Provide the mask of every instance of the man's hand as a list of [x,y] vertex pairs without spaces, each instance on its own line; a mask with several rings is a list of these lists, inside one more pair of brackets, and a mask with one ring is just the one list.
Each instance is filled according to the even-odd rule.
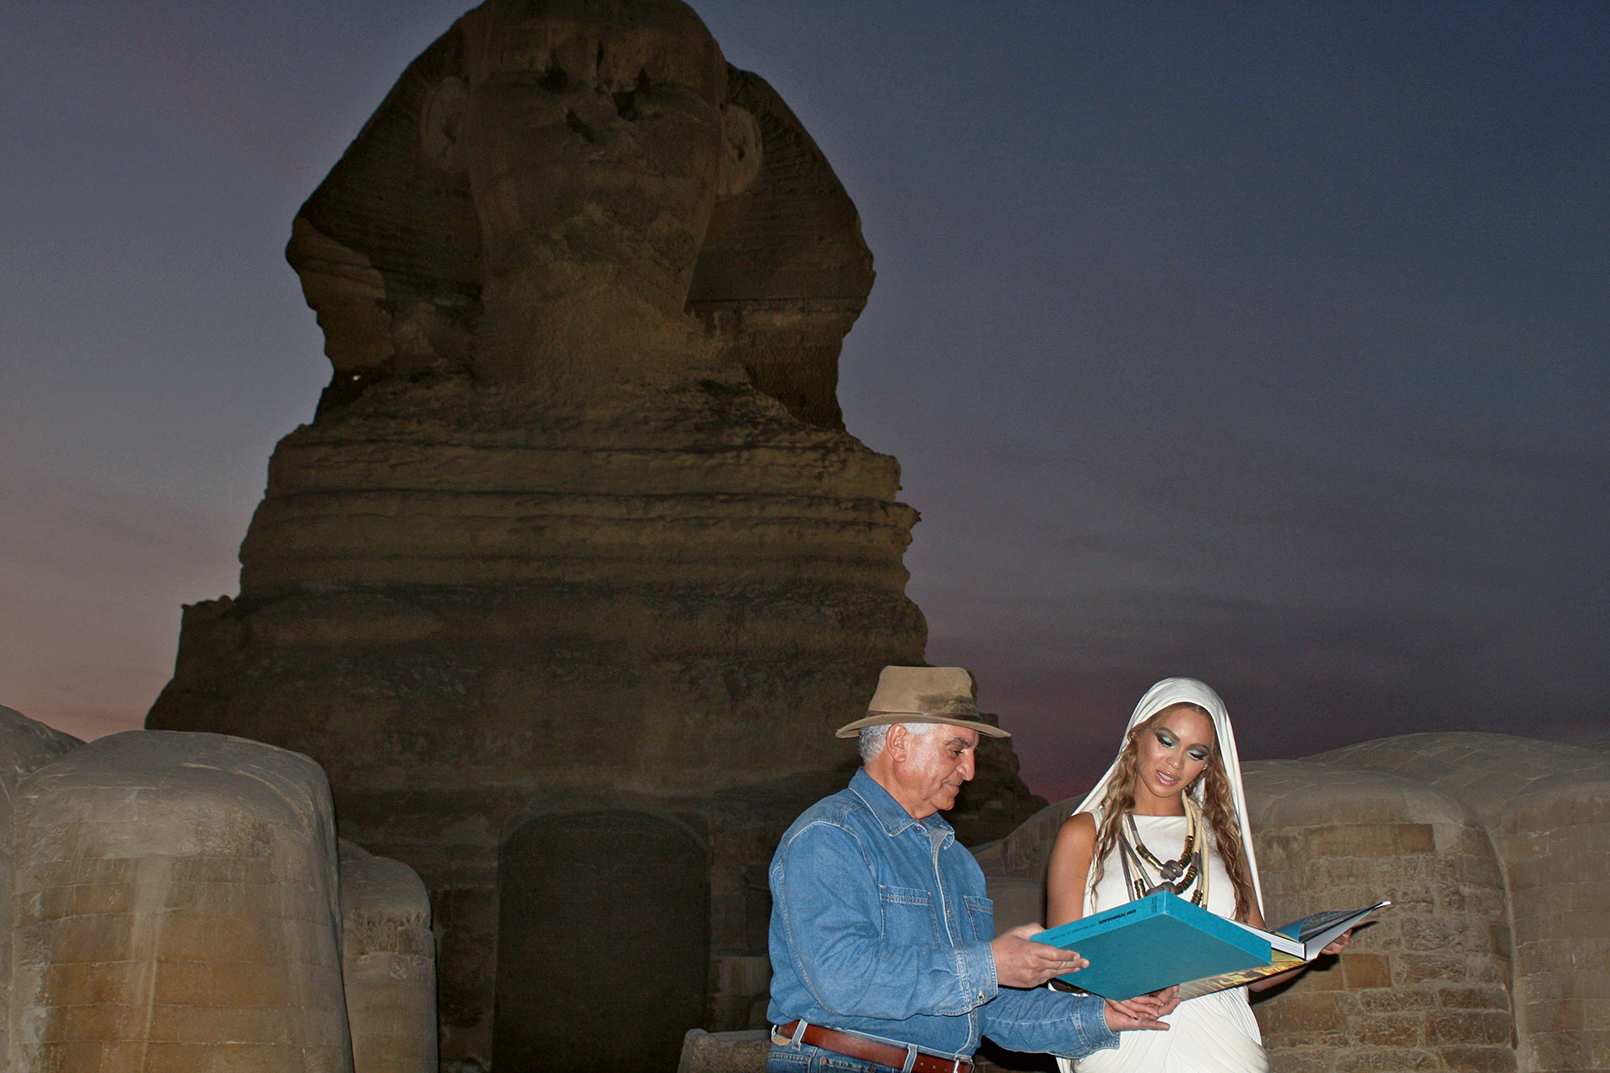
[[1171,988],[1121,1001],[1106,999],[1105,1019],[1110,1030],[1117,1031],[1142,1029],[1157,1030],[1166,1030],[1170,1027],[1159,1019],[1179,1006],[1178,987]]
[[1045,944],[1031,941],[1029,937],[1045,930],[1037,924],[1026,924],[1010,929],[991,942],[998,985],[1019,988],[1038,987],[1054,977],[1081,969],[1089,962],[1076,953]]

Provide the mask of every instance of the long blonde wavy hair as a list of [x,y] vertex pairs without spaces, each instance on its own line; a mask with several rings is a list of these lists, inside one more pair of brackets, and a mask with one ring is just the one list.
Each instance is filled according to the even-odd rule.
[[[1199,776],[1202,781],[1202,815],[1212,831],[1216,848],[1235,891],[1235,920],[1246,922],[1256,901],[1231,790],[1216,736],[1207,765]],[[1195,703],[1181,702],[1165,707],[1132,729],[1117,760],[1099,811],[1101,816],[1087,889],[1092,890],[1102,877],[1105,858],[1116,849],[1124,816],[1135,807],[1134,790],[1140,743],[1143,733],[1148,733],[1171,713],[1183,709],[1195,711],[1212,720],[1211,713]]]

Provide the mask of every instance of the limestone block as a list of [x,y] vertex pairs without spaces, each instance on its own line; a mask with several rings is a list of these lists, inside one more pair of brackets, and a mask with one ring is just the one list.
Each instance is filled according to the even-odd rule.
[[1378,921],[1358,930],[1348,951],[1261,998],[1255,1006],[1275,1071],[1314,1068],[1443,1068],[1515,1070],[1507,945],[1497,933],[1505,917],[1505,896],[1494,850],[1479,819],[1459,800],[1422,783],[1390,775],[1340,770],[1302,761],[1264,761],[1244,765],[1249,811],[1264,887],[1266,919],[1276,924],[1322,909],[1348,909],[1386,897],[1395,903]]
[[1045,806],[1031,816],[1003,838],[973,848],[974,853],[987,875],[1011,876],[1043,883],[1051,849],[1061,826],[1079,804],[1080,798],[1072,798]]
[[[34,771],[83,743],[78,739],[31,719],[8,707],[0,706],[0,923],[0,962],[0,994],[8,993],[11,976],[11,957],[12,939],[10,926],[13,904],[13,818],[14,802],[19,782]],[[5,1017],[0,1016],[0,1056],[6,1053],[8,1033]]]
[[685,1036],[677,1073],[764,1073],[771,1045],[769,1029],[711,1033],[701,1029],[690,1029]]
[[1496,848],[1509,898],[1510,932],[1500,917],[1495,923],[1512,955],[1512,983],[1519,1068],[1528,1071],[1601,1070],[1610,1064],[1610,903],[1610,757],[1603,751],[1502,735],[1451,733],[1409,735],[1362,743],[1311,759],[1334,767],[1389,772],[1418,779],[1462,800],[1483,822]]
[[1045,925],[1045,887],[1044,882],[1014,877],[987,875],[986,879],[988,896],[994,904],[994,922],[997,935],[1019,925],[1031,923]]
[[437,1031],[435,945],[431,929],[431,907],[424,884],[412,869],[398,861],[372,855],[358,845],[339,839],[339,858],[343,980],[352,1045],[354,1073],[433,1073],[437,1067]]
[[352,1066],[341,980],[335,839],[328,786],[320,768],[304,756],[247,740],[216,735],[134,731],[98,739],[37,770],[18,785],[14,813],[16,921],[10,1044],[10,1068],[19,1073],[48,1070],[159,1071],[289,1070],[304,1073],[348,1073]]

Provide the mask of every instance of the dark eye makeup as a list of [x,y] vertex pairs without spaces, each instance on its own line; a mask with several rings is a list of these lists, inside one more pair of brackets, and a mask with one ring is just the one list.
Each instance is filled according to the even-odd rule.
[[[1164,748],[1171,749],[1177,746],[1179,740],[1164,730],[1155,730],[1154,735]],[[1210,752],[1207,748],[1198,746],[1187,750],[1187,755],[1194,761],[1206,760]]]

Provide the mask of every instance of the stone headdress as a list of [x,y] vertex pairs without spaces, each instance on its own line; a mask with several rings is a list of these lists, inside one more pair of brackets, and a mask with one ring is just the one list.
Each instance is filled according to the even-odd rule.
[[[1162,710],[1178,703],[1194,704],[1206,711],[1213,721],[1220,756],[1227,776],[1245,855],[1259,911],[1263,910],[1261,883],[1249,824],[1239,758],[1232,728],[1224,702],[1214,690],[1198,680],[1187,678],[1169,678],[1157,682],[1144,694],[1131,717],[1125,731],[1124,745],[1137,727]],[[1118,765],[1116,760],[1074,811],[1096,813],[1101,806]],[[1188,792],[1199,805],[1202,800],[1203,788],[1200,782]]]

